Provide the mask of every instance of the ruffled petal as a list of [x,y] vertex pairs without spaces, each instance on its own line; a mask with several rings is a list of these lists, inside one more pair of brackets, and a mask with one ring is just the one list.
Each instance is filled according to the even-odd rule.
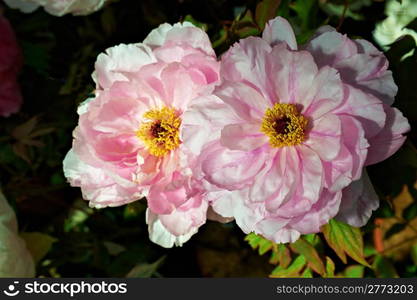
[[293,50],[297,50],[297,44],[295,36],[291,26],[286,19],[281,17],[277,17],[269,21],[266,25],[262,35],[262,38],[266,41],[272,46],[276,45],[277,43],[284,42],[287,44],[289,48]]
[[214,55],[214,51],[211,45],[211,43],[206,33],[189,22],[185,22],[172,25],[166,23],[162,24],[157,28],[151,31],[149,35],[144,39],[143,43],[153,48],[162,46],[177,45],[187,45],[193,48],[202,50],[205,54],[210,55]]
[[142,66],[156,62],[156,60],[150,48],[143,44],[120,44],[120,45],[109,48],[103,53],[99,55],[95,64],[95,71],[93,74],[93,78],[98,86],[102,88],[107,88],[117,81],[127,81],[128,79],[124,73],[134,72],[138,71]]
[[351,57],[353,55],[357,53],[357,47],[355,43],[346,36],[332,30],[328,31],[327,30],[310,40],[306,47],[306,49],[313,55],[316,62],[319,67],[328,66],[332,66],[339,61],[345,58]]
[[365,165],[369,165],[374,164],[384,160],[392,155],[402,146],[406,139],[406,137],[404,134],[410,130],[410,126],[407,119],[403,115],[398,109],[387,106],[389,105],[384,105],[384,110],[386,114],[387,118],[384,128],[375,136],[370,139],[369,140],[370,145]]
[[351,226],[360,227],[365,225],[371,216],[372,212],[379,207],[379,199],[368,176],[366,170],[360,179],[355,181],[343,190],[343,196],[341,202],[341,206],[338,214],[337,219],[343,222],[350,224]]
[[169,232],[159,219],[158,215],[153,213],[148,209],[146,213],[146,222],[148,225],[149,237],[151,241],[165,248],[171,248],[175,245],[176,246],[181,246],[191,238],[198,230],[198,228],[194,227],[190,231],[183,235],[177,236]]

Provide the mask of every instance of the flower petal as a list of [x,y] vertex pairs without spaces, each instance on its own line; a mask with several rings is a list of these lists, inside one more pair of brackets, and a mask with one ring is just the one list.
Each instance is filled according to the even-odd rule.
[[384,110],[387,117],[385,125],[383,129],[375,136],[369,139],[370,146],[367,157],[366,161],[366,165],[374,164],[386,159],[392,155],[402,146],[406,139],[406,136],[403,135],[410,130],[410,126],[407,119],[403,115],[398,109],[391,107],[387,105],[384,105]]
[[276,45],[276,44],[281,42],[285,42],[291,50],[297,50],[297,44],[295,36],[291,26],[286,19],[281,17],[277,17],[269,21],[266,25],[262,35],[262,38],[266,41],[272,46]]
[[337,219],[343,222],[350,224],[351,226],[360,227],[365,225],[371,216],[372,212],[379,207],[379,199],[368,176],[366,170],[360,179],[353,182],[343,190],[343,195],[340,210],[337,216]]
[[220,143],[229,149],[234,150],[251,151],[256,149],[268,143],[268,138],[264,134],[259,131],[260,126],[257,124],[231,124],[226,126],[222,129],[221,134]]

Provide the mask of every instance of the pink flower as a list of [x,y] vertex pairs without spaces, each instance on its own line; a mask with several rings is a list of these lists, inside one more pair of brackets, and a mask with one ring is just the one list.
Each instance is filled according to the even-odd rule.
[[[304,49],[298,49],[293,31],[285,19],[279,17],[269,22],[261,38],[251,37],[242,40],[223,55],[221,63],[222,84],[213,93],[218,97],[209,102],[198,99],[184,115],[183,124],[190,136],[184,136],[184,142],[194,154],[199,154],[199,177],[210,192],[208,196],[214,210],[223,217],[233,217],[245,233],[254,232],[278,243],[294,242],[302,234],[320,232],[320,227],[339,214],[339,218],[356,225],[365,223],[376,206],[368,178],[362,179],[363,166],[386,158],[398,149],[406,138],[402,135],[409,129],[407,121],[399,111],[390,107],[396,91],[385,57],[370,44],[362,40],[353,41],[327,27],[321,29],[318,35],[309,42]],[[354,193],[352,183],[365,190],[363,194]],[[364,199],[369,191],[370,199]]]
[[62,16],[70,13],[74,15],[87,15],[96,11],[100,9],[104,5],[107,0],[3,0],[7,5],[12,8],[17,9],[25,13],[30,13],[36,10],[39,6],[43,6],[46,11],[51,14],[55,16]]
[[211,93],[219,78],[219,66],[207,35],[201,30],[188,23],[172,25],[164,24],[151,32],[142,44],[120,45],[106,50],[106,53],[99,55],[93,76],[97,84],[96,97],[80,106],[79,111],[80,115],[79,124],[74,133],[74,143],[64,162],[64,172],[72,185],[81,187],[84,198],[90,201],[90,206],[97,207],[116,206],[135,201],[146,196],[149,208],[147,220],[152,240],[165,247],[171,247],[175,244],[180,245],[191,237],[206,220],[207,203],[202,196],[203,190],[200,183],[193,178],[193,170],[197,157],[183,145],[181,135],[183,131],[182,118],[191,103],[197,99],[210,102]]
[[9,22],[5,18],[0,15],[0,116],[6,117],[13,113],[19,111],[22,103],[22,98],[17,80],[17,76],[22,64],[22,56],[15,35]]

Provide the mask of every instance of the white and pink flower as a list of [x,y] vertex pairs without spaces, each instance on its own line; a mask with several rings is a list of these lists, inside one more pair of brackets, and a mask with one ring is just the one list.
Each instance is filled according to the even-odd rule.
[[[372,211],[378,206],[378,200],[363,172],[365,166],[382,160],[393,154],[406,139],[403,134],[409,130],[408,122],[397,109],[391,107],[397,88],[394,82],[385,56],[369,43],[363,40],[351,40],[330,27],[322,27],[303,49],[298,48],[293,31],[285,19],[278,17],[268,23],[262,37],[249,37],[232,46],[223,56],[221,62],[222,83],[213,93],[218,97],[209,102],[197,99],[183,117],[184,131],[190,135],[184,137],[184,142],[199,158],[199,177],[210,192],[208,197],[215,212],[224,217],[234,217],[237,223],[246,233],[254,232],[278,243],[294,242],[302,234],[320,232],[320,227],[336,216],[355,226],[364,226]],[[359,187],[364,193],[355,192]]]
[[97,84],[96,96],[82,104],[79,109],[80,117],[78,126],[74,132],[74,143],[64,162],[64,171],[72,186],[80,186],[85,199],[89,200],[92,207],[118,206],[147,197],[148,207],[147,218],[151,239],[164,247],[171,247],[175,244],[180,245],[191,237],[205,221],[208,204],[203,198],[202,184],[193,178],[193,170],[197,157],[185,147],[180,138],[183,130],[182,116],[196,99],[210,100],[210,94],[219,80],[219,65],[207,35],[201,30],[188,23],[172,25],[164,24],[150,33],[143,43],[117,46],[109,49],[98,57],[93,77]]

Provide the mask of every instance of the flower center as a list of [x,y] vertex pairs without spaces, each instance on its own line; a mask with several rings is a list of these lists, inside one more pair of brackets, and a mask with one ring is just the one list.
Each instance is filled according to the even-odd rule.
[[143,116],[143,118],[149,120],[142,123],[136,134],[144,143],[151,155],[162,157],[172,150],[176,149],[180,145],[179,128],[181,124],[181,120],[174,108],[163,107],[162,109],[153,109],[146,112]]
[[295,105],[291,104],[286,104],[276,103],[272,108],[268,108],[265,112],[260,131],[269,137],[270,145],[274,147],[292,146],[297,145],[304,141],[305,137],[305,133],[304,132],[307,125],[308,121],[303,115],[299,113]]

